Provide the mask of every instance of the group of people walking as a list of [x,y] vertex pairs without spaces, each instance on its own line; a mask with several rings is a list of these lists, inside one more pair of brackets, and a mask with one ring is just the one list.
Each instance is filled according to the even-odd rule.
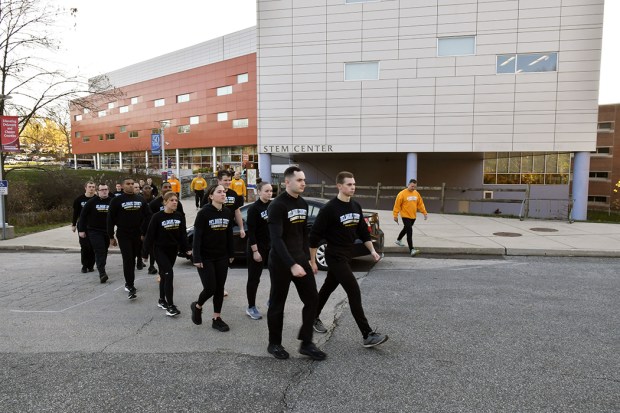
[[[135,281],[136,260],[150,257],[156,262],[160,279],[160,295],[158,306],[166,310],[166,314],[173,317],[181,313],[174,302],[173,267],[179,250],[189,256],[197,270],[202,286],[196,300],[190,304],[191,320],[196,325],[202,324],[202,313],[205,303],[212,298],[213,305],[212,328],[222,332],[229,331],[230,326],[221,318],[228,268],[234,259],[233,226],[238,225],[241,238],[247,239],[247,260],[248,276],[246,290],[248,304],[246,314],[256,321],[263,317],[256,305],[256,296],[263,268],[267,265],[271,282],[267,315],[269,338],[267,351],[278,359],[287,359],[289,354],[282,344],[284,310],[291,282],[295,285],[303,305],[299,352],[318,361],[327,357],[313,342],[313,332],[324,333],[328,331],[320,318],[320,314],[331,293],[341,284],[347,294],[353,316],[362,335],[362,346],[371,347],[387,342],[388,336],[372,330],[364,314],[359,286],[350,268],[350,256],[356,239],[361,239],[376,262],[380,259],[371,241],[360,205],[352,197],[356,191],[353,173],[340,172],[336,179],[339,194],[321,209],[312,228],[308,224],[308,203],[301,197],[306,185],[304,172],[294,165],[284,172],[285,191],[272,200],[273,188],[268,182],[261,182],[256,186],[258,199],[247,209],[247,235],[239,207],[243,205],[243,197],[230,188],[232,177],[229,171],[218,171],[216,184],[207,188],[202,182],[195,186],[195,191],[204,191],[204,197],[195,201],[200,208],[195,219],[193,244],[188,246],[185,216],[178,196],[166,181],[162,186],[162,194],[149,203],[134,190],[134,179],[128,178],[122,181],[122,193],[110,198],[107,184],[86,183],[84,196],[77,198],[74,207],[74,224],[79,230],[81,246],[89,242],[92,252],[82,252],[82,272],[93,271],[96,263],[102,284],[108,279],[105,268],[108,247],[118,245],[121,251],[126,290],[130,301],[138,297]],[[317,247],[322,240],[327,240],[326,259],[329,268],[325,282],[319,292],[315,276],[318,271],[316,260]]]

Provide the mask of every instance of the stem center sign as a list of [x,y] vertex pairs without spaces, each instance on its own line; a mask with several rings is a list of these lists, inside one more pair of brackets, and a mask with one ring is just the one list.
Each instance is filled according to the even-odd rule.
[[19,137],[19,125],[17,116],[0,116],[0,134],[1,150],[8,152],[20,152]]

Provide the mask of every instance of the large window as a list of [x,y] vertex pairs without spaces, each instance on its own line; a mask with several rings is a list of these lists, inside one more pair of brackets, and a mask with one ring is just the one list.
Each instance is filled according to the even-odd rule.
[[190,95],[188,94],[180,94],[182,95],[177,95],[177,103],[182,103],[191,101],[190,100]]
[[199,116],[192,116],[189,118],[190,124],[191,125],[200,123],[199,122]]
[[131,104],[137,104],[138,102],[138,97],[132,97],[130,101]]
[[177,132],[179,134],[185,134],[190,133],[190,125],[180,125],[179,127],[178,125]]
[[115,140],[115,134],[113,133],[107,133],[109,134],[105,134],[106,141],[107,140]]
[[130,131],[129,134],[129,138],[138,138],[139,136],[139,135],[138,131]]
[[353,62],[345,63],[345,69],[344,78],[346,81],[367,80],[377,80],[379,77],[379,62],[376,61],[372,62]]
[[598,122],[597,129],[598,132],[610,132],[608,133],[614,132],[614,130],[615,122],[611,121],[612,122]]
[[596,203],[600,203],[607,204],[609,203],[608,199],[610,199],[606,196],[588,196],[588,202]]
[[566,184],[569,182],[570,162],[570,153],[561,153],[505,152],[493,153],[485,153],[484,164],[484,184],[498,184],[502,185],[509,184]]
[[126,125],[121,125],[119,128],[119,132],[124,133],[122,132],[126,132]]
[[217,114],[217,120],[218,122],[227,121],[228,119],[228,113],[226,112],[222,112]]
[[102,110],[98,112],[98,117],[105,117],[107,113],[106,114],[106,110]]
[[120,106],[119,109],[119,113],[127,113],[129,110],[128,106],[124,105],[126,106]]
[[82,140],[84,143],[89,142],[90,142],[90,137],[86,136],[85,135],[82,139]]
[[113,109],[115,106],[113,102],[109,102],[111,103],[108,103],[108,109]]
[[498,74],[513,74],[537,72],[546,72],[557,71],[557,60],[558,56],[556,52],[550,53],[540,53],[516,54],[498,55],[496,70]]
[[450,37],[438,38],[437,45],[437,56],[452,56],[475,55],[475,46],[476,40],[475,36],[460,36],[458,37]]
[[80,114],[76,115],[74,117],[75,122],[76,121],[81,121],[82,119],[82,115]]
[[232,86],[225,86],[217,88],[217,96],[220,96],[232,94]]
[[238,74],[237,77],[237,83],[244,83],[248,82],[248,73],[244,73],[242,74]]
[[247,118],[245,119],[236,119],[232,121],[232,127],[235,128],[247,128],[249,124],[249,122]]
[[589,174],[589,178],[594,179],[605,180],[609,180],[609,172],[595,171],[590,171]]
[[165,99],[163,98],[159,98],[161,99],[156,99],[154,102],[154,107],[160,107],[165,105]]

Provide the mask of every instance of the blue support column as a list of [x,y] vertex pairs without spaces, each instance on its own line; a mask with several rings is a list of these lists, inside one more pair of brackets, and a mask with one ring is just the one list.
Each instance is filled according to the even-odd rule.
[[406,186],[410,179],[418,179],[417,174],[418,176],[418,158],[417,153],[407,153],[406,177]]
[[590,158],[590,152],[576,152],[574,156],[572,192],[573,205],[572,214],[572,219],[584,221],[587,219],[587,205],[589,180]]
[[258,167],[259,177],[266,182],[271,182],[271,154],[267,153],[259,153]]

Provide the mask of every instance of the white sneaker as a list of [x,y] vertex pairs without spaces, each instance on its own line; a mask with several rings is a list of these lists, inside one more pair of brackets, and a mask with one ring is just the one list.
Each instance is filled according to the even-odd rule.
[[411,249],[410,254],[411,258],[412,257],[416,256],[419,251],[414,248],[415,249]]
[[406,245],[400,240],[396,240],[394,243],[399,246],[403,247]]

